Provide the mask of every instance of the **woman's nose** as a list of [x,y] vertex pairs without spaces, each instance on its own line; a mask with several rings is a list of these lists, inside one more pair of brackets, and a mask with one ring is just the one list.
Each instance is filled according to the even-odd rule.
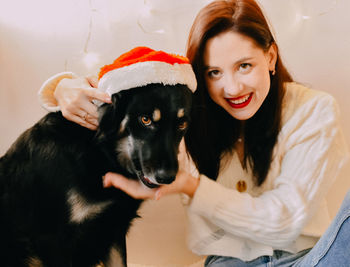
[[243,89],[243,84],[236,78],[232,75],[227,75],[224,80],[224,90],[227,95],[232,96],[236,96],[240,94],[240,93]]

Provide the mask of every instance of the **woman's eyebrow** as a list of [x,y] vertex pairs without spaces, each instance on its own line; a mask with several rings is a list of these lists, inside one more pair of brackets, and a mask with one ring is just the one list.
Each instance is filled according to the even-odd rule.
[[[236,61],[235,61],[233,65],[236,65],[246,61],[252,60],[254,58],[252,57],[245,57],[241,58]],[[204,70],[207,70],[211,68],[217,68],[219,67],[207,65],[204,65]]]
[[243,62],[248,61],[254,59],[251,57],[244,57],[238,60],[234,63],[236,65]]

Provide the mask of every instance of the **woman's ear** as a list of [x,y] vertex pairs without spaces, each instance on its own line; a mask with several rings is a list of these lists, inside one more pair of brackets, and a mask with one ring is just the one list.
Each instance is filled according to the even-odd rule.
[[267,58],[269,66],[269,70],[273,72],[275,71],[275,67],[278,55],[278,49],[276,44],[274,43],[272,43],[269,48],[266,55],[267,55]]

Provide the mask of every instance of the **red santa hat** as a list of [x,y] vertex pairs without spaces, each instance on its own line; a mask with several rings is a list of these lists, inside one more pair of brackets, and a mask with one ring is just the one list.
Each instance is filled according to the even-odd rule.
[[113,62],[113,64],[107,65],[101,68],[99,75],[99,88],[111,95],[120,91],[136,87],[139,87],[154,83],[160,83],[166,85],[172,85],[181,84],[185,85],[193,92],[196,90],[197,82],[193,71],[188,59],[182,56],[166,53],[162,51],[156,51],[146,47],[136,47],[128,52],[124,53]]

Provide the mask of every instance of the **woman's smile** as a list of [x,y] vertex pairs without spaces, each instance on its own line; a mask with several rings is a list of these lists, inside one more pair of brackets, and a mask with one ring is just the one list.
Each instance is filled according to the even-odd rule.
[[234,108],[238,109],[246,107],[250,102],[252,98],[253,94],[254,93],[249,93],[251,94],[246,94],[246,95],[234,98],[226,98],[226,100],[232,108]]

